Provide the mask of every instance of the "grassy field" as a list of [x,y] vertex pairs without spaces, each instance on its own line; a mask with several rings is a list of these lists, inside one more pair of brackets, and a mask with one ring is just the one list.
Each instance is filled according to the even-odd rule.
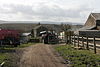
[[14,53],[15,51],[16,53],[16,49],[28,47],[35,44],[36,43],[30,43],[26,44],[22,44],[16,47],[9,46],[1,47],[0,48],[0,64],[4,61],[8,61],[10,56],[10,54]]
[[62,57],[63,55],[63,57],[67,63],[71,65],[73,67],[100,67],[100,55],[94,54],[87,50],[76,50],[72,47],[69,45],[64,45],[62,46],[56,46],[55,49],[59,52]]

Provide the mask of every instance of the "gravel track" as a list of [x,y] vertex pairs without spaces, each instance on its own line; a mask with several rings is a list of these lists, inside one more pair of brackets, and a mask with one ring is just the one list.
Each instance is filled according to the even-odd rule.
[[29,47],[27,47],[25,51],[24,51],[20,60],[20,62],[19,67],[68,67],[67,64],[65,64],[64,60],[56,53],[52,47],[54,45],[50,45],[39,43],[40,44],[33,45]]

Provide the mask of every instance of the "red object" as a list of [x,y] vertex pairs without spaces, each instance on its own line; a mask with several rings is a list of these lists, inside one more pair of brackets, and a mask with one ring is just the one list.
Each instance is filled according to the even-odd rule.
[[10,37],[19,38],[19,31],[14,30],[10,30],[0,29],[0,40],[5,38],[6,37]]

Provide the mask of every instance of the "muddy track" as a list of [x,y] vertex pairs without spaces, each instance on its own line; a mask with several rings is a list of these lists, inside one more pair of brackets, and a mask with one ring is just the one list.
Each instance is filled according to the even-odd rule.
[[20,60],[20,64],[19,67],[68,67],[65,63],[64,65],[64,61],[60,56],[56,55],[55,51],[53,50],[52,45],[45,45],[40,43],[40,44],[33,45],[27,48],[26,49],[23,53],[23,54]]

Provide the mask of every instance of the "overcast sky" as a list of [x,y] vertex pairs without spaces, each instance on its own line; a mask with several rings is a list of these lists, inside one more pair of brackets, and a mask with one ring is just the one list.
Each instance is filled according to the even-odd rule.
[[100,7],[99,3],[100,5],[100,0],[0,0],[0,20],[16,21],[22,21],[26,20],[37,21],[57,21],[64,22],[62,21],[67,22],[72,22],[85,23],[86,20],[88,16],[91,12],[100,12],[100,8],[99,5]]

